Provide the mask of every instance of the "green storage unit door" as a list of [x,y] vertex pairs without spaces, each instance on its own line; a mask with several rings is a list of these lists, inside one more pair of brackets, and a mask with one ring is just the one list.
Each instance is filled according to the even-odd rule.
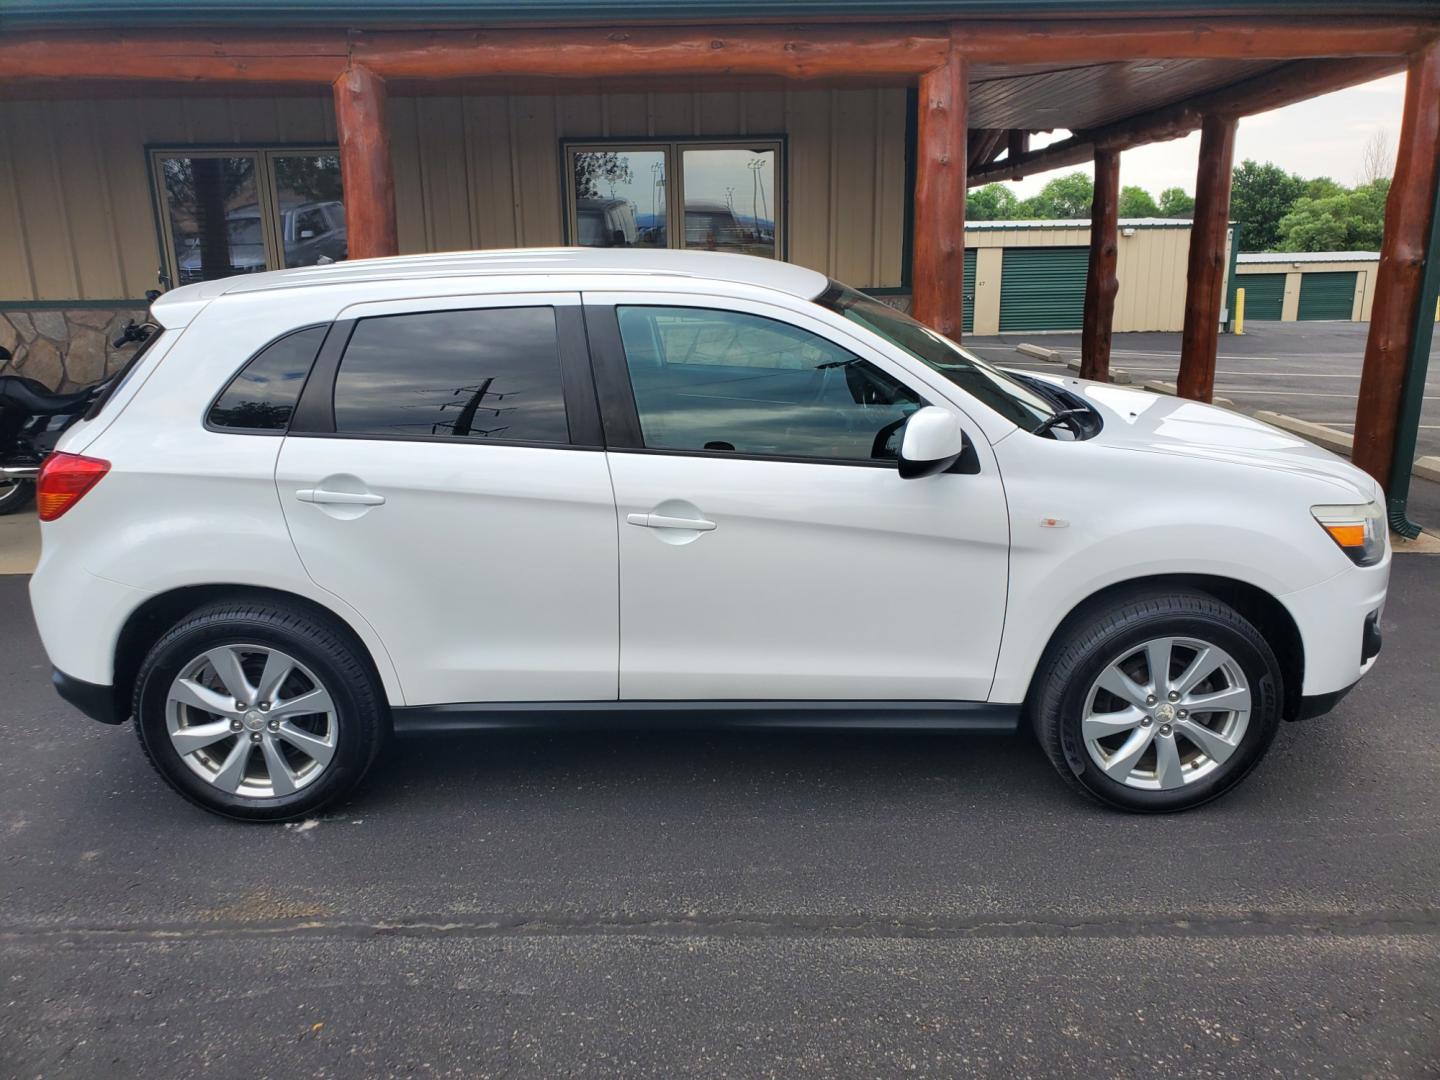
[[965,248],[963,258],[964,285],[962,317],[962,333],[968,334],[973,332],[974,316],[974,303],[976,291],[975,275],[976,271],[976,248]]
[[1001,332],[1079,329],[1082,325],[1089,252],[1087,247],[1041,248],[1005,248],[1003,255],[1000,306],[1000,328]]
[[1356,289],[1358,273],[1353,271],[1345,272],[1307,272],[1302,275],[1298,315],[1299,320],[1351,320]]
[[1282,314],[1286,274],[1245,274],[1236,276],[1237,287],[1245,290],[1245,306],[1244,315],[1246,320],[1281,320]]

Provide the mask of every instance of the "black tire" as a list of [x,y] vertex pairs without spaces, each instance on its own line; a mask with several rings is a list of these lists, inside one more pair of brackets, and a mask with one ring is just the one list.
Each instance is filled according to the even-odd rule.
[[[352,791],[369,771],[389,731],[388,712],[381,687],[363,648],[348,628],[318,613],[273,602],[220,602],[192,612],[154,644],[139,670],[134,695],[135,730],[146,756],[165,780],[189,801],[218,814],[238,820],[261,822],[284,821],[310,815]],[[166,723],[166,702],[172,682],[183,667],[209,649],[242,642],[283,650],[317,675],[333,701],[337,727],[333,757],[315,781],[286,796],[248,797],[223,791],[189,769],[172,743]]]
[[[1257,764],[1273,740],[1281,719],[1284,688],[1280,665],[1261,633],[1232,607],[1200,591],[1131,594],[1080,609],[1062,627],[1038,668],[1028,708],[1037,738],[1059,773],[1082,793],[1105,804],[1132,812],[1161,813],[1190,809],[1218,797],[1240,782]],[[1149,640],[1170,636],[1192,638],[1221,647],[1239,664],[1252,691],[1248,726],[1233,754],[1210,773],[1172,790],[1146,790],[1128,786],[1106,775],[1090,755],[1081,732],[1081,722],[1090,688],[1111,663]]]
[[23,480],[15,483],[0,486],[0,516],[16,513],[29,507],[33,501],[35,490],[34,482],[27,480]]

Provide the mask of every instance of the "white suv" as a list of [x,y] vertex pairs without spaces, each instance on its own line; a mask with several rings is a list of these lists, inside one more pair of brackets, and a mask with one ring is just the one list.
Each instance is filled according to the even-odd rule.
[[1375,482],[1339,458],[1232,412],[1116,386],[997,370],[892,309],[806,269],[744,256],[659,251],[526,250],[362,261],[180,287],[152,305],[157,332],[90,417],[70,429],[38,479],[44,553],[30,590],[60,695],[106,723],[130,718],[159,773],[192,802],[237,818],[275,820],[309,813],[356,786],[393,731],[630,723],[815,728],[1033,729],[1061,776],[1113,807],[1159,812],[1195,806],[1234,786],[1260,759],[1281,721],[1324,713],[1367,671],[1377,652],[1390,555]]

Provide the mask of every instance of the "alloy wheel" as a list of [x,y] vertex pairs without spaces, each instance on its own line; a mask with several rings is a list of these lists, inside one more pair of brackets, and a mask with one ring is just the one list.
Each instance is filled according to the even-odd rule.
[[1087,693],[1080,728],[1089,756],[1103,774],[1125,786],[1145,790],[1173,790],[1197,782],[1221,767],[1237,750],[1248,728],[1252,703],[1252,691],[1240,663],[1218,645],[1189,637],[1162,637],[1131,647],[1104,668]]
[[297,659],[278,649],[254,644],[231,644],[209,649],[182,667],[167,693],[166,720],[171,743],[183,762],[201,778],[228,794],[254,798],[270,798],[288,796],[316,782],[334,757],[339,726],[332,697],[317,676]]

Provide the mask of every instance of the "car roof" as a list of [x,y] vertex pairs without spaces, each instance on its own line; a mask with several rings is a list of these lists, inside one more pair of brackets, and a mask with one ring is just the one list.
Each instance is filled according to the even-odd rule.
[[825,290],[829,282],[824,274],[785,262],[753,256],[725,253],[656,249],[582,248],[577,247],[472,251],[344,261],[326,265],[236,276],[177,288],[159,297],[151,307],[159,317],[167,307],[207,301],[226,295],[349,284],[443,277],[503,276],[508,282],[518,275],[610,275],[665,276],[749,284],[811,300]]

